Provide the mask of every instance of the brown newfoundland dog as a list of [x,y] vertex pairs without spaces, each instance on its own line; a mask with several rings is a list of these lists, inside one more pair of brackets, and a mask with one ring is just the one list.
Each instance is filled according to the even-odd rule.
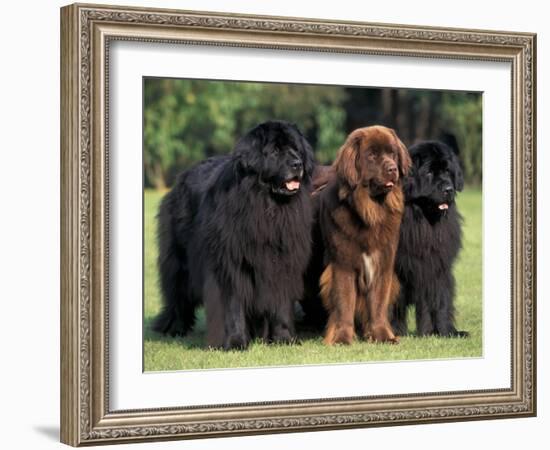
[[329,315],[324,342],[329,345],[337,343],[350,344],[355,338],[355,324],[361,336],[372,341],[397,343],[399,339],[393,334],[388,315],[389,306],[395,301],[399,291],[399,284],[394,271],[394,261],[399,238],[399,230],[404,208],[404,200],[400,179],[408,172],[411,162],[407,149],[392,129],[381,126],[371,126],[353,131],[340,149],[332,167],[336,176],[327,177],[328,184],[319,193],[319,220],[327,265],[320,278],[321,298]]

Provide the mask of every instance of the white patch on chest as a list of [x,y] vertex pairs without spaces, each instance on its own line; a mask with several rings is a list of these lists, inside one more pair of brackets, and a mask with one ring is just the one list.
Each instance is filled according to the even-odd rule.
[[362,253],[362,257],[365,270],[365,283],[366,287],[368,287],[374,278],[375,274],[375,269],[374,256],[376,255],[367,255],[366,253]]

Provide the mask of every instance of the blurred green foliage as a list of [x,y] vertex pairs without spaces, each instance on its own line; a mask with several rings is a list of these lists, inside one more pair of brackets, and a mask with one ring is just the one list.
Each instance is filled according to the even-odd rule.
[[144,84],[144,186],[162,189],[170,185],[178,172],[210,156],[229,153],[238,138],[259,123],[273,118],[295,122],[313,145],[318,163],[330,163],[349,132],[358,127],[377,123],[393,127],[407,146],[421,139],[437,138],[444,133],[454,135],[459,145],[467,182],[478,184],[481,180],[481,94],[395,89],[382,89],[330,86],[180,79],[146,78]]
[[458,141],[458,145],[461,150],[460,154],[467,182],[476,184],[480,184],[482,180],[482,95],[478,95],[465,97],[454,93],[444,93],[441,105],[441,114],[446,126],[453,129]]

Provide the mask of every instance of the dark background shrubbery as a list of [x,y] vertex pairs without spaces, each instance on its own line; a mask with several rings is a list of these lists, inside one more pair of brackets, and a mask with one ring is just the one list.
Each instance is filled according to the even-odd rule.
[[336,152],[349,132],[358,127],[379,124],[394,128],[405,144],[410,145],[419,140],[454,136],[459,147],[467,184],[479,185],[482,181],[482,99],[479,93],[382,88],[369,88],[283,84],[147,78],[144,83],[144,187],[163,189],[171,185],[177,172],[209,156],[228,153],[237,139],[258,123],[271,119],[282,119],[296,123],[312,144],[319,162],[327,163],[332,161]]

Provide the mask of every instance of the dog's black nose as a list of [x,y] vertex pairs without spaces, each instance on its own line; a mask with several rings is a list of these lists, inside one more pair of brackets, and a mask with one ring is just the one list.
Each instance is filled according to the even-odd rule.
[[452,186],[448,185],[443,188],[443,193],[446,195],[450,195],[454,192],[454,188]]
[[396,164],[392,164],[387,168],[388,174],[392,174],[397,173],[397,166]]
[[302,161],[298,159],[294,159],[296,160],[291,161],[290,166],[293,170],[298,171],[302,170],[303,166]]

